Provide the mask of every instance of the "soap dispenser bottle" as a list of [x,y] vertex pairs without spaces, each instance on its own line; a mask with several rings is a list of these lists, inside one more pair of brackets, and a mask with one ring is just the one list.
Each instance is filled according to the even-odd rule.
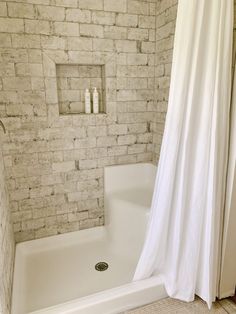
[[91,101],[90,92],[88,88],[85,90],[85,113],[87,114],[91,113]]
[[93,113],[97,114],[98,112],[99,114],[99,97],[98,92],[96,87],[95,86],[93,93]]

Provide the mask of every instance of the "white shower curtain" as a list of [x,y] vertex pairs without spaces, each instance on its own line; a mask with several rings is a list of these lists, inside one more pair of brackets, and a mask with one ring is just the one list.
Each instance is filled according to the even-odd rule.
[[233,19],[233,0],[179,0],[169,101],[165,129],[154,192],[148,229],[144,246],[134,277],[135,281],[155,275],[162,276],[168,295],[172,297],[187,301],[193,300],[195,293],[208,302],[209,307],[216,297],[220,234],[224,197],[228,141],[231,75]]

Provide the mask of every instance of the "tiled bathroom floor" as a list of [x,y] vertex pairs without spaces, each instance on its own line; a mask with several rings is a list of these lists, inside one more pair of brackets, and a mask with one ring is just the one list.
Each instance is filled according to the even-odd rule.
[[145,306],[123,313],[124,314],[207,314],[211,313],[220,314],[227,314],[225,313],[231,314],[236,313],[236,305],[229,299],[225,299],[215,303],[209,312],[207,305],[201,299],[197,298],[194,302],[188,303],[169,298],[166,298]]

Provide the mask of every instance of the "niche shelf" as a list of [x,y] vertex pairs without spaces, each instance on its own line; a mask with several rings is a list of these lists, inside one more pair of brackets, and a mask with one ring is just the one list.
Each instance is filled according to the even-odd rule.
[[60,115],[77,114],[85,114],[85,104],[84,97],[85,89],[88,88],[91,93],[91,105],[92,103],[92,97],[93,87],[97,88],[99,95],[99,114],[106,114],[105,93],[105,65],[93,64],[84,65],[76,64],[56,64],[56,69],[57,89],[58,97],[59,113]]

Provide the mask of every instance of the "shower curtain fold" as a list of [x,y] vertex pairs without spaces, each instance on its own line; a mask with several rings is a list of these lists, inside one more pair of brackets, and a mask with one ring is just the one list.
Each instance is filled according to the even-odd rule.
[[168,295],[187,301],[193,300],[195,293],[205,300],[210,307],[216,296],[217,278],[221,222],[225,188],[228,140],[231,75],[233,20],[233,0],[179,0],[174,48],[170,90],[167,116],[151,209],[147,233],[142,253],[135,272],[134,281],[140,280],[156,274],[162,276]]

